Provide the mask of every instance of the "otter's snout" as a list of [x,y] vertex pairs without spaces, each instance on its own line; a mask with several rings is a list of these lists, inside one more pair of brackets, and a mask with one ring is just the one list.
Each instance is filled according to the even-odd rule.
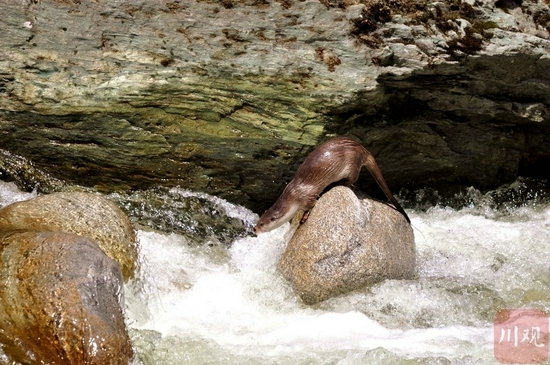
[[255,236],[258,236],[259,234],[264,232],[261,226],[257,224],[254,228],[254,232],[253,230]]

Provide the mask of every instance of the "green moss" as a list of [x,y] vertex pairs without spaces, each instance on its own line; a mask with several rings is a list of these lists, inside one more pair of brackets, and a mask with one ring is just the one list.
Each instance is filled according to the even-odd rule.
[[482,35],[484,39],[488,39],[492,37],[487,33],[485,31],[490,29],[494,29],[498,28],[498,24],[494,22],[488,21],[478,20],[474,20],[472,23],[472,28],[474,32]]

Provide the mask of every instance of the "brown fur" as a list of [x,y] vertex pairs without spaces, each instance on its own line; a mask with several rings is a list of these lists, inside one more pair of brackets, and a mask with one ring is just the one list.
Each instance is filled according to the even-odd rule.
[[255,228],[256,234],[269,231],[278,227],[287,222],[300,210],[307,211],[313,207],[321,193],[330,185],[339,182],[350,187],[358,178],[361,169],[364,165],[370,172],[395,208],[403,214],[406,219],[410,224],[408,216],[392,194],[372,154],[361,145],[352,139],[345,137],[336,137],[321,144],[308,156],[296,172],[295,176],[272,207],[267,210],[260,218]]

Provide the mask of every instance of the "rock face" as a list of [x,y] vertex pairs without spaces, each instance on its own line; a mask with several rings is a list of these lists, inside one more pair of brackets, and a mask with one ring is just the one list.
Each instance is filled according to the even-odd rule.
[[[550,164],[550,25],[548,0],[500,1],[428,0],[317,0],[131,1],[1,1],[0,48],[0,146],[10,153],[0,153],[0,178],[24,177],[10,162],[14,153],[32,161],[46,176],[108,190],[148,187],[153,184],[176,185],[222,197],[261,211],[274,201],[298,164],[318,143],[334,134],[356,136],[373,153],[394,190],[459,183],[487,189],[522,175],[547,178]],[[359,179],[358,187],[367,191],[375,183]],[[40,187],[46,190],[57,184],[49,182]]]
[[52,232],[0,232],[0,255],[2,264],[0,282],[0,337],[4,352],[10,359],[19,363],[62,364],[128,364],[132,358],[133,352],[124,322],[121,306],[123,302],[122,293],[123,280],[120,267],[89,239],[68,233]]
[[360,201],[349,188],[338,186],[323,194],[311,212],[308,219],[294,234],[280,260],[279,267],[284,276],[289,280],[295,291],[306,304],[311,304],[387,279],[406,279],[414,276],[416,253],[412,228],[401,214],[387,205],[367,198]]
[[61,192],[41,196],[25,201],[14,203],[0,210],[0,231],[21,230],[58,232],[68,232],[91,238],[104,250],[107,255],[120,264],[125,280],[133,276],[136,268],[137,258],[137,245],[134,228],[126,214],[114,203],[97,194],[81,192]]

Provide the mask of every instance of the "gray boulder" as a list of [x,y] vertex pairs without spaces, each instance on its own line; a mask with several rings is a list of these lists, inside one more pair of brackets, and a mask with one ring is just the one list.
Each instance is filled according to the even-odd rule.
[[291,239],[279,262],[279,269],[291,284],[295,291],[306,304],[312,304],[387,279],[410,279],[415,273],[415,248],[413,230],[400,213],[386,204],[366,198],[360,200],[348,187],[338,186],[321,196],[305,223],[299,227]]
[[100,195],[82,192],[61,192],[41,196],[25,201],[14,203],[0,210],[0,231],[20,230],[62,232],[70,232],[93,239],[106,254],[120,264],[125,279],[132,277],[136,268],[137,256],[137,245],[135,233],[132,223],[127,216],[117,205]]
[[4,354],[13,362],[28,364],[128,364],[134,355],[127,332],[121,307],[123,299],[122,290],[123,280],[119,265],[111,259],[91,240],[74,234],[57,232],[0,231],[0,340]]

